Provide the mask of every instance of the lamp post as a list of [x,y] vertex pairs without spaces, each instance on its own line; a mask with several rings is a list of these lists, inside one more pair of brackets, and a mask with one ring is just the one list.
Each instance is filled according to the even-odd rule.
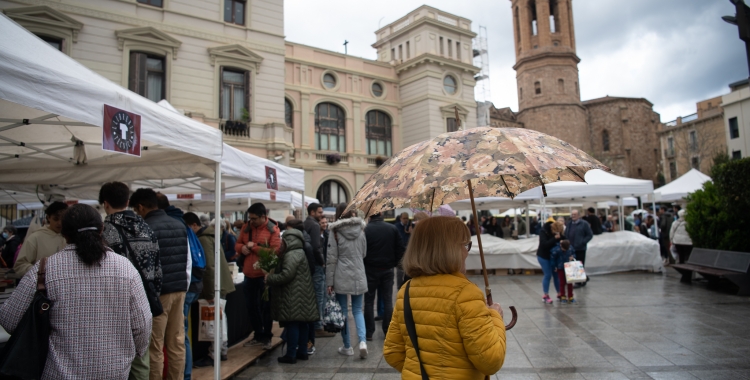
[[736,25],[738,29],[740,39],[745,42],[746,48],[747,59],[749,74],[750,72],[750,8],[744,2],[744,0],[728,0],[735,6],[736,10],[735,16],[723,16],[722,19],[729,24]]

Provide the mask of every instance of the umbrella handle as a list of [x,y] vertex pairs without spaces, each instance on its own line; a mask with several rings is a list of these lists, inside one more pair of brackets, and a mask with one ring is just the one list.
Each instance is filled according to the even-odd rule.
[[[506,331],[512,329],[515,325],[517,321],[517,312],[515,307],[513,306],[509,306],[509,308],[511,312],[511,319],[510,323],[505,326]],[[492,305],[493,303],[492,297],[491,293],[487,295],[487,305]]]

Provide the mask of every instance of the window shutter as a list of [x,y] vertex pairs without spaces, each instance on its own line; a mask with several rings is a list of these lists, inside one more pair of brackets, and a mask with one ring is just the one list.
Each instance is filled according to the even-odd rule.
[[134,92],[138,93],[137,84],[137,61],[138,53],[130,52],[129,72],[128,89]]
[[218,79],[219,87],[218,91],[219,93],[219,118],[222,119],[228,119],[223,113],[224,102],[223,95],[223,75],[224,67],[220,67],[219,74],[219,81]]
[[244,72],[245,80],[245,107],[247,108],[248,112],[248,122],[252,122],[252,110],[250,106],[252,104],[250,100],[251,95],[250,86],[250,74],[249,70]]
[[134,92],[142,96],[146,96],[147,57],[147,54],[132,52],[130,57],[129,78],[129,89]]

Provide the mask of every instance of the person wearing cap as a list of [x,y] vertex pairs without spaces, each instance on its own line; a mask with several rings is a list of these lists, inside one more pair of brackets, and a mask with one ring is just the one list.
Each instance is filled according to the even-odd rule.
[[45,209],[46,219],[46,223],[44,227],[27,236],[23,244],[13,267],[18,276],[23,276],[35,263],[43,258],[51,256],[66,247],[65,238],[61,235],[62,225],[62,215],[68,207],[64,202],[53,202]]

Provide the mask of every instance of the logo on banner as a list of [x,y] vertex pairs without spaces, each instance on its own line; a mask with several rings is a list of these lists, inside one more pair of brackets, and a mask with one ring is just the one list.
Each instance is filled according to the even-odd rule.
[[265,167],[266,175],[266,181],[267,189],[272,190],[278,190],[278,183],[277,172],[275,168],[272,168],[267,166]]
[[194,194],[177,194],[177,199],[194,199]]
[[127,111],[104,104],[103,136],[102,145],[103,150],[111,151],[141,157],[141,116]]

